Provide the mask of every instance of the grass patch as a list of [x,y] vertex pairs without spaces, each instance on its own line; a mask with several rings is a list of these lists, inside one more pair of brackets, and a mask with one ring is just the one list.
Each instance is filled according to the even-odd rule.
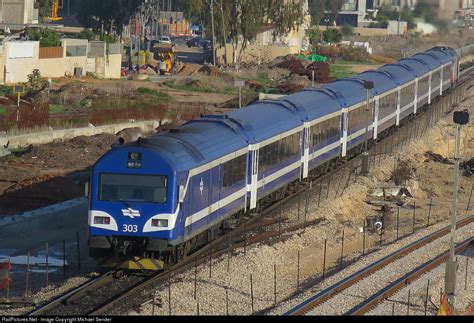
[[3,106],[0,106],[0,115],[6,115],[7,111],[7,107]]
[[57,104],[53,104],[49,106],[49,113],[52,114],[57,114],[65,112],[65,106],[63,105]]
[[331,64],[330,67],[330,76],[336,78],[336,79],[353,77],[354,76],[358,74],[352,71],[350,66],[346,66],[349,64]]
[[174,102],[174,98],[170,97],[169,94],[157,91],[153,89],[142,87],[140,87],[135,90],[145,98],[147,103],[170,103]]

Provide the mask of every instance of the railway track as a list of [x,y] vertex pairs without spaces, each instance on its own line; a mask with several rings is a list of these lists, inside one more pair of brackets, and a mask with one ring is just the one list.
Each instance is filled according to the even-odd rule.
[[[66,293],[26,314],[31,316],[42,315],[99,315],[114,312],[122,306],[129,306],[137,303],[137,299],[141,299],[138,305],[149,302],[153,297],[152,293],[154,286],[168,282],[172,276],[186,271],[194,266],[206,263],[209,259],[216,258],[231,251],[235,248],[245,247],[246,245],[264,241],[268,242],[277,239],[284,239],[285,235],[309,225],[313,225],[321,222],[323,218],[299,224],[282,226],[281,205],[290,202],[310,188],[307,184],[302,185],[291,194],[273,204],[268,206],[260,213],[237,228],[221,236],[179,263],[169,267],[163,272],[137,276],[133,275],[128,275],[118,279],[114,277],[118,271],[112,271],[93,279],[73,290]],[[333,173],[341,170],[344,174],[344,166],[360,159],[360,155],[356,155],[352,159],[331,167],[326,175],[319,176],[317,180],[322,182]],[[464,83],[468,80],[467,76],[474,68],[463,71]],[[381,140],[380,144],[391,135]],[[244,231],[244,237],[242,240],[242,231]],[[272,216],[264,217],[272,213]],[[135,299],[128,303],[129,299]],[[280,208],[280,212],[276,209]]]
[[[434,232],[425,237],[406,246],[390,254],[347,277],[318,293],[285,313],[285,315],[293,316],[313,314],[321,314],[316,310],[327,302],[333,301],[337,297],[344,299],[345,305],[335,306],[336,311],[341,311],[343,307],[350,306],[350,298],[356,299],[360,301],[360,295],[355,296],[347,291],[350,288],[355,291],[363,290],[356,285],[362,282],[368,285],[370,279],[375,285],[381,281],[376,278],[377,273],[383,269],[387,270],[388,266],[396,264],[402,258],[407,257],[416,252],[425,253],[426,246],[448,235],[450,231],[450,225],[444,228]],[[386,288],[381,289],[369,297],[370,302],[362,306],[360,302],[339,314],[359,314],[372,308],[417,277],[422,273],[430,270],[431,262],[428,262],[422,266],[417,267],[408,274],[398,279],[393,283],[394,287]],[[474,221],[474,214],[457,222],[457,230],[470,225]],[[445,254],[435,257],[437,265],[443,261]],[[459,252],[467,247],[472,238],[470,236],[468,242],[462,243]]]
[[[428,261],[398,279],[385,287],[345,313],[345,315],[363,315],[365,314],[389,297],[393,295],[400,290],[422,276],[426,273],[447,261],[449,257],[449,252],[447,251]],[[457,245],[455,249],[455,255],[463,252],[470,248],[474,243],[474,236]]]

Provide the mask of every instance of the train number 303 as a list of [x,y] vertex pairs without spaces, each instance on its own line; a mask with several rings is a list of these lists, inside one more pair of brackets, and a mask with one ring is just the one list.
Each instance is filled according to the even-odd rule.
[[138,232],[138,226],[136,225],[130,225],[124,224],[123,227],[123,232],[131,232],[135,233]]

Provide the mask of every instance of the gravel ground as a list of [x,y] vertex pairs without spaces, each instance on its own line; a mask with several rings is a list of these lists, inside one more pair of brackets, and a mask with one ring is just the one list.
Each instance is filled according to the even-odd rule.
[[[70,290],[79,286],[84,283],[90,279],[94,276],[98,276],[98,273],[91,273],[89,277],[74,277],[69,279],[64,283],[60,283],[52,284],[47,287],[42,288],[39,292],[36,293],[31,296],[34,302],[38,305],[40,305]],[[26,307],[9,308],[7,307],[0,307],[0,316],[24,315],[33,309],[33,307],[28,306]]]
[[[382,286],[386,286],[426,262],[434,258],[442,252],[449,249],[449,236],[445,236],[413,252],[406,256],[399,259],[388,266],[383,268],[345,290],[334,297],[330,300],[311,310],[307,315],[342,315],[356,306],[364,299],[368,298],[379,291]],[[474,230],[474,224],[462,228],[456,232],[458,241],[472,237]]]
[[[425,302],[427,290],[428,290],[428,298],[426,315],[436,315],[438,310],[441,290],[444,290],[444,284],[445,266],[441,265],[421,277],[404,288],[368,313],[368,315],[407,315],[425,315]],[[457,256],[458,265],[456,275],[455,305],[457,313],[464,311],[474,303],[474,248],[471,248],[462,254]],[[408,291],[410,291],[410,308],[408,311]],[[467,265],[467,276],[466,273],[466,263]]]
[[[324,215],[325,220],[316,226],[297,231],[287,240],[269,245],[261,243],[247,247],[245,255],[242,248],[228,255],[212,260],[212,276],[208,265],[200,265],[196,271],[197,298],[194,298],[195,272],[191,270],[173,278],[169,284],[156,287],[156,308],[149,303],[143,306],[114,314],[140,315],[178,315],[194,315],[198,313],[204,315],[243,314],[259,313],[280,315],[315,293],[388,254],[448,224],[450,195],[452,185],[449,181],[452,174],[452,166],[427,161],[421,153],[431,150],[450,156],[449,146],[453,147],[452,138],[446,134],[452,132],[451,116],[443,119],[422,138],[414,140],[394,153],[383,156],[372,169],[369,177],[353,176],[341,197],[345,181],[349,173],[349,168],[342,168],[338,173],[346,176],[333,176],[330,184],[324,183],[319,194],[319,183],[313,183],[312,192],[308,201],[306,220],[314,220]],[[379,235],[367,234],[366,249],[379,250],[361,259],[362,235],[359,230],[366,216],[374,214],[374,208],[366,203],[368,189],[385,185],[389,180],[400,156],[408,159],[419,174],[407,182],[407,186],[416,199],[416,233],[379,249]],[[327,240],[326,268],[334,268],[338,263],[341,253],[343,230],[344,234],[344,261],[357,263],[320,282],[322,270],[324,241]],[[458,219],[466,214],[465,210],[473,178],[462,177]],[[400,237],[412,233],[412,209],[401,209],[400,220]],[[297,198],[282,211],[288,222],[294,224],[298,218]],[[473,139],[468,135],[471,131],[465,130],[463,157],[472,156]],[[385,230],[384,243],[395,240],[395,226]],[[429,201],[434,196],[434,203],[429,228],[425,229]],[[306,198],[302,197],[300,201],[299,223],[303,221]],[[277,307],[274,306],[274,271],[276,267],[276,289]],[[298,254],[300,255],[299,282],[303,294],[297,293],[298,281]],[[392,213],[389,223],[394,223]],[[316,204],[322,195],[320,206]],[[254,300],[252,309],[252,290]]]

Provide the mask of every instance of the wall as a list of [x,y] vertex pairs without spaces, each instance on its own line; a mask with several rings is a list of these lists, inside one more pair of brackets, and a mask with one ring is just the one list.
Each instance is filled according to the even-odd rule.
[[[295,47],[270,45],[266,46],[262,45],[248,45],[243,54],[242,59],[242,63],[251,63],[266,62],[271,61],[276,58],[281,56],[285,56],[291,54],[298,54],[300,51],[300,46]],[[233,49],[231,44],[226,44],[227,48],[227,62],[232,64],[233,58]],[[216,58],[220,59],[222,64],[223,57],[225,56],[225,52],[224,48],[218,48],[216,51]],[[237,50],[237,56],[240,50],[240,44]]]
[[376,28],[368,28],[356,27],[354,28],[353,29],[353,33],[362,36],[381,36],[388,35],[388,29]]
[[[97,55],[104,47],[103,43],[99,44],[91,42],[92,46],[89,46],[87,40],[66,39],[62,39],[63,51],[62,57],[58,58],[39,59],[39,42],[7,42],[5,46],[7,55],[6,64],[5,83],[27,82],[27,75],[31,73],[34,69],[39,69],[43,77],[61,77],[69,75],[74,75],[75,68],[82,68],[82,77],[88,71],[93,73],[102,78],[112,78],[116,79],[120,78],[121,62],[121,53],[108,55],[108,59],[103,53],[102,56]],[[67,56],[68,49],[75,49],[68,51],[77,53],[76,49],[82,46],[87,46],[86,52],[90,53],[89,47],[93,48],[92,54],[97,57],[89,58],[86,56]],[[113,53],[118,50],[114,46]]]

